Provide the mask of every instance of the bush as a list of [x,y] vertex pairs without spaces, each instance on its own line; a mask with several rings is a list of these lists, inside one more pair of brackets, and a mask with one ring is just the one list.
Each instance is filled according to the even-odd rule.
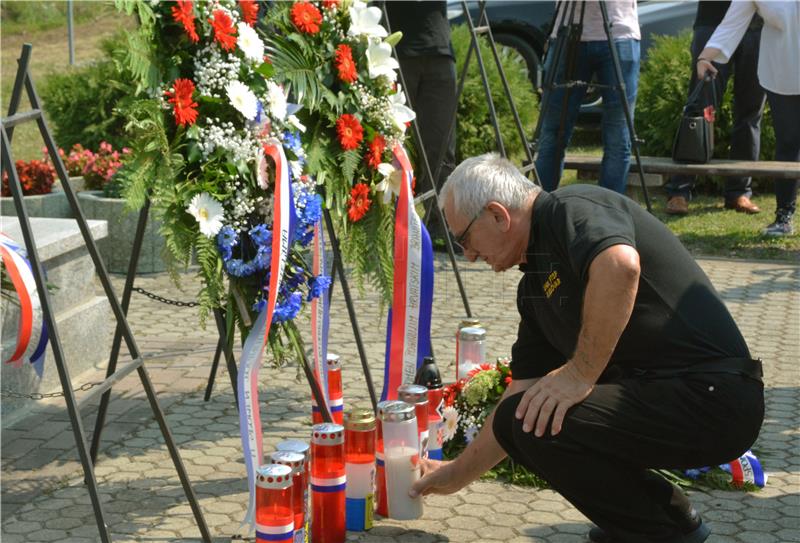
[[46,113],[53,126],[53,134],[56,141],[60,146],[71,147],[77,143],[89,148],[98,148],[104,140],[118,148],[124,147],[126,142],[124,116],[119,113],[118,109],[134,96],[134,87],[130,76],[121,72],[113,57],[115,50],[119,48],[120,38],[116,37],[103,43],[104,58],[96,63],[80,67],[74,67],[63,73],[50,74],[45,78],[41,93]]
[[[476,155],[497,150],[488,104],[474,52],[473,52],[468,73],[459,103],[457,129],[457,161]],[[534,132],[538,114],[538,98],[528,77],[527,68],[523,59],[511,49],[498,45],[498,53],[517,109],[528,137]],[[499,119],[500,129],[508,157],[520,163],[526,157],[506,95],[488,43],[484,37],[480,39],[480,49],[487,71],[492,96]],[[453,28],[451,39],[457,62],[457,74],[459,77],[470,45],[470,32],[464,24]]]
[[[38,160],[32,160],[28,162],[18,160],[15,164],[24,195],[39,195],[51,193],[56,176],[55,170],[49,162]],[[8,182],[8,174],[4,172],[2,178],[2,189],[0,193],[4,198],[12,195]]]
[[[692,68],[690,51],[691,33],[684,33],[678,36],[655,36],[654,45],[648,49],[648,58],[642,65],[639,83],[635,117],[637,135],[644,140],[641,152],[646,155],[670,157],[672,150],[672,144],[687,97],[687,84]],[[731,86],[735,84],[732,77],[720,109],[716,114],[714,158],[728,158],[733,115]],[[775,145],[771,116],[767,109],[761,123],[761,160],[773,160]],[[724,182],[723,178],[714,178],[713,186],[721,188]],[[754,186],[763,185],[764,189],[771,190],[771,181],[764,181]]]

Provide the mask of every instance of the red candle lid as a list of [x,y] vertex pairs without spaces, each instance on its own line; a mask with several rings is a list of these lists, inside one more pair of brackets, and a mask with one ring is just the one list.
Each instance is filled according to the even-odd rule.
[[327,364],[329,368],[329,369],[336,368],[340,368],[340,359],[339,355],[328,353],[327,356]]

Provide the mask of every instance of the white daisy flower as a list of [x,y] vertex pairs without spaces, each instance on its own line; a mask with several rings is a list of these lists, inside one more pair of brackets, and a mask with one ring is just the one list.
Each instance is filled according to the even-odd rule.
[[247,59],[260,63],[264,61],[264,46],[255,29],[243,22],[239,22],[237,26],[238,33],[237,40],[237,44],[244,54]]
[[443,414],[443,424],[442,422],[443,438],[444,442],[451,440],[455,435],[457,430],[459,415],[456,409],[452,406],[444,407]]
[[221,204],[207,193],[203,192],[193,197],[187,209],[188,213],[195,217],[198,222],[201,233],[208,237],[212,237],[216,235],[223,225],[223,208]]
[[383,180],[375,186],[375,190],[383,193],[383,203],[387,204],[391,202],[393,195],[397,195],[399,197],[401,188],[402,178],[402,170],[396,169],[392,164],[386,163],[382,163],[378,165],[378,172],[383,176]]
[[348,35],[353,36],[359,36],[363,35],[368,37],[381,38],[385,37],[389,34],[386,29],[380,25],[382,14],[380,8],[376,7],[367,7],[366,3],[362,2],[355,2],[349,9],[351,24],[348,30]]
[[283,89],[278,85],[271,81],[267,81],[267,103],[271,116],[276,119],[281,120],[285,119],[287,115],[287,100]]
[[374,79],[380,76],[385,76],[391,81],[395,81],[397,76],[396,70],[400,67],[397,60],[392,57],[392,49],[390,45],[384,42],[371,42],[368,47],[366,54],[368,62],[368,70],[370,79]]
[[231,104],[236,109],[248,120],[254,120],[258,113],[258,101],[254,93],[244,84],[239,81],[232,81],[225,87],[226,92]]

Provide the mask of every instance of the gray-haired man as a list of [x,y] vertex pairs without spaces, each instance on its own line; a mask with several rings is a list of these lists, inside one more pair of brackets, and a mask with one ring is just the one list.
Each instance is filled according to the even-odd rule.
[[493,154],[468,159],[456,168],[443,187],[441,199],[449,227],[471,261],[482,259],[499,272],[518,265],[523,273],[516,299],[521,318],[517,340],[512,349],[513,382],[475,440],[453,462],[424,462],[425,476],[413,487],[416,493],[450,493],[464,487],[507,455],[541,476],[599,527],[589,532],[592,542],[702,542],[710,531],[679,490],[647,468],[687,468],[728,462],[743,453],[756,439],[763,417],[763,389],[760,363],[751,359],[746,343],[708,278],[667,228],[632,201],[607,189],[576,184],[546,194],[521,175],[511,163]]

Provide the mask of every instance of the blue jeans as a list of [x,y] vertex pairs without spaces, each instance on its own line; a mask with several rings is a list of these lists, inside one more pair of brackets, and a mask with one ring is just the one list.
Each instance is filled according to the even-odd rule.
[[[570,90],[563,134],[559,139],[559,128],[565,88],[551,90],[548,109],[540,113],[544,116],[539,141],[536,168],[544,189],[550,191],[557,189],[562,174],[565,150],[569,143],[586,88],[577,87]],[[601,186],[621,193],[625,192],[630,161],[631,141],[619,92],[617,88],[602,88],[603,110],[601,130],[604,151],[599,182]],[[598,84],[616,86],[613,61],[608,43],[604,41],[580,42],[577,52],[573,80],[589,81],[596,75]],[[640,63],[640,45],[638,40],[628,39],[614,41],[619,59],[628,101],[632,116],[635,107]],[[563,83],[566,60],[562,54],[562,61],[557,69],[554,83]],[[551,69],[554,48],[550,46],[545,63],[545,70]]]

